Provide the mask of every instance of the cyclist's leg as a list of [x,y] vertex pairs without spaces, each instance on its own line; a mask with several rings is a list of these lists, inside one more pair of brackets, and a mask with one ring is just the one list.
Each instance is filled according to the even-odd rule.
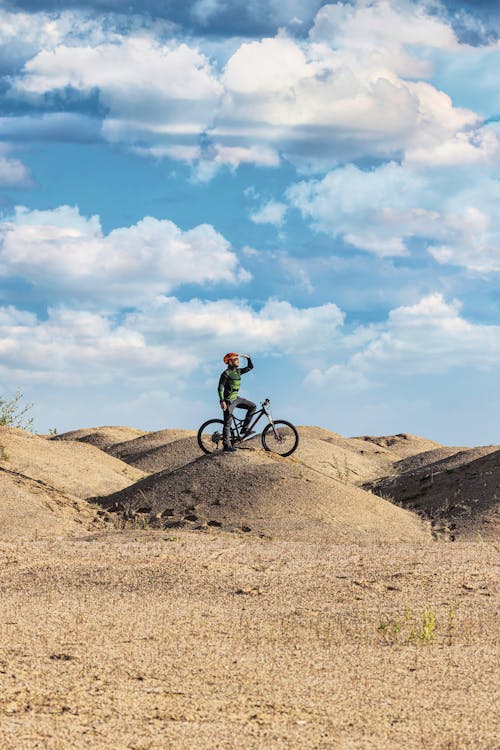
[[238,408],[242,408],[247,410],[247,412],[242,426],[242,430],[245,431],[247,430],[254,415],[256,411],[256,404],[246,399],[238,397],[236,400]]
[[227,408],[224,410],[223,415],[224,424],[223,431],[223,443],[224,447],[231,447],[231,434],[230,429],[232,414],[235,407],[235,401],[231,402],[226,402]]

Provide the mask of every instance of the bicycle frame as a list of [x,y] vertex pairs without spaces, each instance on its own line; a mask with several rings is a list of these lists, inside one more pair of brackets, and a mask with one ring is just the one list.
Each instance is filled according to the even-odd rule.
[[[264,414],[267,416],[270,424],[274,425],[272,417],[269,409],[270,403],[269,399],[267,399],[261,403],[262,408],[255,413],[253,421],[248,428],[248,432],[252,431],[255,426]],[[239,430],[245,419],[237,418],[233,412],[232,419],[231,431],[236,433],[236,438],[238,442],[244,442],[256,436],[255,435],[241,436]]]

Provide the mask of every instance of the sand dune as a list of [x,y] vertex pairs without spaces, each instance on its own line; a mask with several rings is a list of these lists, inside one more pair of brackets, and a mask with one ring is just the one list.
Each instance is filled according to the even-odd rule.
[[3,490],[2,509],[12,530],[19,522],[20,534],[43,525],[43,508],[47,509],[47,533],[73,533],[76,527],[95,523],[96,505],[87,504],[88,514],[81,503],[90,497],[103,506],[126,516],[138,513],[145,522],[170,526],[174,524],[227,529],[249,529],[255,533],[276,538],[327,541],[372,539],[395,541],[429,538],[429,532],[421,518],[432,519],[435,529],[444,529],[449,536],[494,535],[497,530],[497,509],[500,483],[498,446],[471,448],[450,448],[414,435],[366,436],[347,438],[320,427],[300,426],[300,443],[296,453],[285,459],[262,451],[259,436],[244,445],[233,455],[204,456],[199,449],[193,430],[169,429],[145,433],[126,427],[85,428],[49,439],[11,428],[0,429],[0,470]]
[[[410,435],[346,438],[321,428],[300,427],[300,449],[284,459],[261,450],[258,437],[234,454],[201,455],[189,430],[166,430],[129,437],[128,427],[73,431],[73,437],[52,440],[16,430],[0,428],[0,580],[2,592],[0,695],[0,748],[34,747],[75,749],[130,747],[181,750],[214,747],[248,750],[267,748],[409,748],[494,748],[498,730],[495,696],[495,613],[497,545],[484,542],[498,526],[500,447],[450,448]],[[413,512],[361,488],[368,481],[381,491],[389,481]],[[435,535],[420,514],[457,527],[452,534]]]
[[110,492],[123,488],[144,476],[143,472],[108,455],[94,446],[77,441],[53,441],[30,433],[20,429],[0,427],[0,469],[30,479],[41,482],[57,491],[83,499],[91,495]]
[[184,438],[196,436],[196,432],[191,430],[177,429],[165,429],[158,431],[145,433],[141,436],[118,443],[110,447],[108,451],[110,454],[122,460],[127,461],[131,456],[135,461],[142,454],[150,451],[155,448],[166,445],[171,442]]
[[59,491],[41,482],[15,473],[11,473],[2,468],[0,472],[0,513],[2,522],[0,526],[0,539],[14,539],[18,538],[39,539],[60,537],[64,538],[82,534],[89,529],[98,529],[103,523],[94,507],[79,498]]
[[167,470],[172,471],[183,466],[200,457],[201,453],[196,437],[192,436],[170,441],[165,444],[161,444],[148,449],[144,442],[138,452],[123,456],[122,460],[131,465],[145,472],[150,473]]
[[87,496],[119,490],[143,477],[143,472],[108,455],[95,446],[71,440],[52,441],[19,429],[1,427],[0,432],[0,510],[2,522],[0,526],[0,537],[38,537],[74,535],[95,527],[96,509],[84,500]]
[[498,508],[500,497],[500,446],[487,446],[472,449],[460,450],[453,454],[419,467],[382,479],[367,486],[376,493],[433,519],[436,528],[441,529],[453,536],[495,538],[498,534]]
[[134,428],[119,426],[105,426],[96,428],[84,428],[63,433],[50,438],[55,441],[64,440],[71,440],[89,443],[101,449],[105,449],[117,443],[121,443],[142,436],[145,432]]
[[313,471],[290,458],[281,458],[261,450],[249,449],[227,455],[221,454],[203,456],[173,472],[165,471],[154,474],[121,491],[96,500],[106,509],[129,513],[140,513],[151,521],[168,526],[186,523],[195,527],[213,526],[229,530],[240,529],[275,538],[328,542],[369,540],[398,541],[421,541],[430,538],[429,530],[417,517],[361,489],[331,478],[317,471]]
[[426,451],[443,447],[440,443],[408,433],[401,433],[396,435],[384,436],[363,436],[354,438],[350,438],[350,440],[362,441],[366,444],[371,444],[381,449],[385,449],[389,451],[400,459],[419,454]]

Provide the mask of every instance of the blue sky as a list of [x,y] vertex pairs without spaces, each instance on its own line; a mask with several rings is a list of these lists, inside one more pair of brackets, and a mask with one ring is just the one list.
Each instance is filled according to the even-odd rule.
[[147,429],[194,426],[218,412],[216,385],[226,350],[251,352],[256,369],[244,379],[244,395],[254,399],[272,398],[275,416],[323,426],[346,435],[411,432],[454,445],[500,443],[498,384],[500,357],[500,166],[499,12],[494,2],[410,2],[406,0],[354,0],[347,2],[208,0],[130,3],[126,14],[117,0],[0,2],[0,393],[10,395],[20,388],[33,406],[37,431],[122,423]]

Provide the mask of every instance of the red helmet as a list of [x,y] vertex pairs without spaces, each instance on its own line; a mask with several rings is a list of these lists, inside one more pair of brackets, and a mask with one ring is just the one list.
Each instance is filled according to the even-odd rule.
[[223,360],[225,364],[228,364],[230,360],[239,356],[238,353],[233,352],[229,352],[224,356]]

